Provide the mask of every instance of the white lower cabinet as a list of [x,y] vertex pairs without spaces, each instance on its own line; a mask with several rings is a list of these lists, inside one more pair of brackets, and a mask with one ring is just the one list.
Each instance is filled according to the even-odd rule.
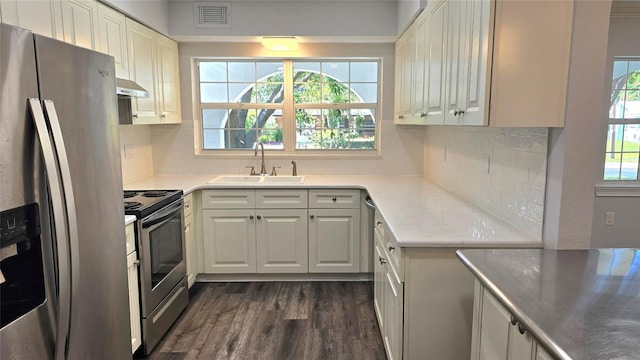
[[309,209],[309,272],[322,273],[356,273],[360,271],[360,209]]
[[214,274],[253,273],[308,273],[308,249],[307,190],[268,190],[204,190],[202,194],[202,208],[205,273]]
[[374,308],[378,321],[387,357],[390,360],[400,360],[403,356],[403,334],[404,292],[404,285],[394,268],[394,266],[389,260],[389,255],[385,248],[387,242],[385,233],[378,229],[386,227],[377,213],[376,215],[376,228],[374,238],[375,247],[374,270]]
[[205,273],[255,273],[257,269],[256,264],[255,213],[254,209],[230,210],[202,210],[203,226]]
[[[131,336],[132,354],[141,346],[141,342],[140,303],[139,287],[138,286],[138,268],[139,264],[135,247],[130,251],[130,247],[127,246],[127,268],[128,280],[129,296],[130,318]],[[132,244],[135,244],[133,223],[126,226],[125,230],[127,245]]]
[[471,360],[544,360],[552,358],[537,342],[524,326],[503,306],[501,302],[480,284],[476,280],[474,300],[474,316],[471,355]]
[[306,273],[308,268],[307,244],[307,209],[260,209],[256,215],[257,268],[257,273]]

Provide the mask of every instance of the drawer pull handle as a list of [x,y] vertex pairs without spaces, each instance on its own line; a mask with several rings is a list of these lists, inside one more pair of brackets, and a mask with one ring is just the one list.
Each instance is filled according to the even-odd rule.
[[332,199],[333,202],[336,202],[337,200],[336,196],[335,198],[334,196]]
[[315,215],[310,215],[310,218],[313,219],[315,218]]
[[379,257],[380,264],[384,265],[385,263],[386,265],[386,260],[382,257]]
[[377,221],[376,226],[378,226],[382,224],[382,222],[381,221]]
[[396,248],[392,246],[388,246],[388,250],[391,251],[392,251]]

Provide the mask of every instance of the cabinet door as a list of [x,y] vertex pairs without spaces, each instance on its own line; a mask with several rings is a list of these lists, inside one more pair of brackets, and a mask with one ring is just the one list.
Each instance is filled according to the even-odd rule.
[[509,331],[512,326],[511,321],[511,316],[501,304],[490,294],[485,290],[482,299],[482,308],[481,323],[479,341],[479,359],[493,359],[491,360],[507,359],[508,352]]
[[181,123],[180,92],[179,77],[178,54],[178,44],[174,41],[159,34],[156,34],[157,44],[157,60],[158,66],[157,70],[158,84],[158,93],[160,109],[160,122],[164,124],[169,123]]
[[256,213],[257,269],[259,273],[304,273],[308,272],[307,210],[287,210],[283,209],[273,210],[258,209]]
[[203,210],[202,228],[204,245],[205,273],[256,273],[255,215],[253,210]]
[[91,0],[65,0],[61,2],[62,7],[63,33],[64,41],[85,48],[100,51],[99,41],[98,6],[97,1]]
[[0,11],[2,14],[2,22],[8,24],[24,28],[41,35],[61,40],[63,39],[62,20],[61,6],[59,0],[33,0],[29,1],[19,0],[0,0]]
[[377,231],[375,235],[376,239],[375,243],[374,266],[374,308],[378,321],[381,334],[385,335],[384,308],[384,294],[386,279],[384,260],[384,253],[379,242]]
[[411,122],[411,96],[413,89],[412,69],[415,56],[415,37],[413,28],[409,28],[396,44],[396,69],[395,74],[396,78],[395,111],[396,115],[395,122],[402,124]]
[[445,57],[447,29],[448,2],[442,2],[433,8],[428,25],[428,54],[428,58],[426,72],[428,97],[426,103],[426,119],[427,124],[436,125],[440,125],[444,124],[444,104],[445,84],[446,74]]
[[492,22],[490,18],[491,2],[487,0],[469,0],[460,3],[465,7],[465,19],[466,26],[461,41],[464,46],[463,53],[465,61],[462,62],[466,67],[464,71],[465,76],[463,82],[459,84],[461,94],[460,105],[464,113],[457,116],[463,125],[488,125],[488,116],[486,109],[486,95],[489,90],[490,80],[487,75],[488,74],[491,55],[489,34],[493,32]]
[[411,111],[417,122],[424,122],[426,115],[425,111],[428,94],[426,83],[426,70],[428,55],[428,28],[429,26],[428,17],[420,17],[417,21],[418,23],[415,34],[415,53],[413,67],[412,111]]
[[448,5],[447,30],[446,73],[445,118],[445,125],[458,125],[462,124],[462,116],[458,116],[459,111],[464,109],[464,87],[463,85],[466,81],[466,72],[467,68],[465,54],[465,46],[464,37],[466,33],[466,6],[464,1],[447,1]]
[[98,18],[100,42],[100,51],[114,57],[116,73],[116,77],[124,79],[129,79],[129,65],[127,44],[126,17],[120,13],[102,4],[98,4]]
[[136,82],[149,92],[149,98],[140,98],[136,97],[132,98],[132,102],[133,124],[151,124],[160,123],[158,98],[157,91],[158,87],[157,82],[156,41],[155,39],[156,35],[154,31],[128,18],[126,20],[128,45],[129,67],[130,79]]
[[388,359],[391,360],[398,360],[402,359],[402,344],[403,304],[403,283],[401,283],[388,262],[385,266],[386,271],[384,291],[384,316],[385,320],[384,341]]
[[360,248],[360,214],[359,209],[309,209],[309,273],[340,273],[359,272]]
[[191,288],[195,282],[195,280],[197,273],[197,251],[193,229],[193,215],[185,216],[184,223],[185,245],[187,272],[188,287]]
[[141,344],[141,319],[140,315],[138,275],[138,265],[137,252],[134,251],[127,256],[128,278],[129,295],[130,317],[131,335],[132,353],[136,351]]

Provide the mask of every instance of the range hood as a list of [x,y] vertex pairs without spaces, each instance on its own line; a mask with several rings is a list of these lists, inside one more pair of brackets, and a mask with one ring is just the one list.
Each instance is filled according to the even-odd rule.
[[122,95],[134,97],[148,98],[150,93],[146,90],[141,86],[133,81],[119,78],[116,78],[116,92],[118,95]]

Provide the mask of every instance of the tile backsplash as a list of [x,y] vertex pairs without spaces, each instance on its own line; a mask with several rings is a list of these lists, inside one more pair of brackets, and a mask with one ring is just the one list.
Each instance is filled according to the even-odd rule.
[[430,126],[425,130],[424,161],[424,176],[450,191],[519,228],[529,234],[538,238],[542,237],[548,132],[548,128],[486,128]]
[[123,179],[125,185],[154,175],[151,139],[151,131],[149,125],[119,125],[120,139],[120,145]]

